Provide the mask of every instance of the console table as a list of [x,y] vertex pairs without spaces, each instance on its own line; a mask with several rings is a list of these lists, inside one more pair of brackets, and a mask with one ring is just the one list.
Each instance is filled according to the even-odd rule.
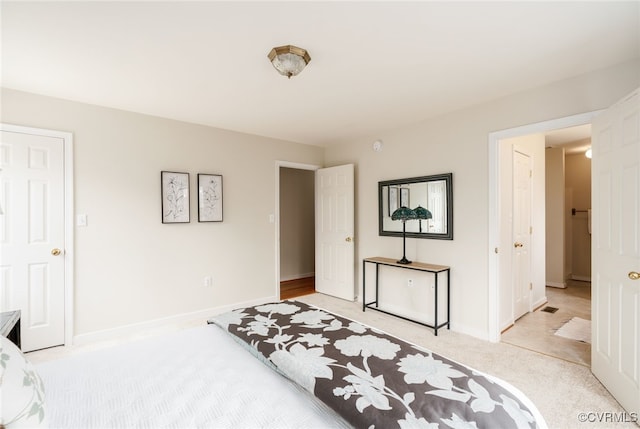
[[[450,267],[446,266],[415,262],[408,264],[399,264],[395,259],[380,257],[363,258],[363,312],[368,308],[426,326],[433,329],[436,337],[438,333],[438,329],[445,326],[450,330]],[[430,325],[426,323],[384,310],[379,307],[379,270],[381,265],[390,267],[420,271],[434,274],[434,324]],[[446,294],[447,316],[445,321],[439,324],[438,319],[438,279],[441,273],[446,273]],[[366,263],[375,264],[375,300],[370,302],[366,301]]]
[[14,311],[9,311],[0,313],[0,335],[7,337],[11,341],[19,347],[17,348],[21,348],[20,320],[21,316],[21,310],[16,310]]

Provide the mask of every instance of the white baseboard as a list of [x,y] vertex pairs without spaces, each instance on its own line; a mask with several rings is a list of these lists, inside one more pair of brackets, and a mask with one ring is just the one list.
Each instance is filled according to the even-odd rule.
[[293,274],[294,275],[281,276],[280,281],[282,282],[287,281],[294,280],[311,277],[315,277],[315,272],[309,272],[311,273]]
[[532,312],[534,311],[548,302],[548,300],[546,296],[543,296],[542,298],[532,304]]
[[573,280],[589,282],[591,282],[591,276],[587,276],[575,275],[573,274],[569,277]]
[[118,339],[129,336],[143,336],[150,332],[160,330],[167,330],[171,326],[200,319],[204,320],[210,317],[238,308],[253,306],[280,300],[276,296],[271,296],[253,300],[220,306],[188,313],[184,313],[137,323],[77,335],[73,337],[73,345],[83,345],[103,341]]
[[[413,319],[420,322],[433,325],[433,311],[423,312],[417,311],[394,305],[387,304],[379,307],[382,309],[407,318]],[[488,332],[480,330],[473,326],[468,326],[457,323],[453,323],[456,321],[450,321],[451,330],[487,341],[489,337]],[[445,311],[444,314],[439,314],[439,324],[444,323],[444,317],[446,313]],[[448,329],[443,327],[439,328],[439,332]],[[433,330],[427,327],[424,328],[433,333]]]
[[[419,322],[434,325],[434,317],[433,310],[426,312],[408,309],[397,305],[391,304],[383,304],[385,305],[380,305],[380,309],[389,312],[402,317],[409,318]],[[439,323],[443,323],[444,319],[443,315],[440,315]]]
[[489,341],[489,335],[488,331],[481,330],[474,326],[470,326],[462,325],[458,323],[451,323],[452,331],[453,331],[471,336],[485,341]]
[[500,331],[501,335],[507,330],[514,326],[515,323],[512,321],[511,321],[504,324],[500,327]]
[[567,287],[566,282],[557,282],[547,281],[546,284],[546,286],[558,288],[565,288]]

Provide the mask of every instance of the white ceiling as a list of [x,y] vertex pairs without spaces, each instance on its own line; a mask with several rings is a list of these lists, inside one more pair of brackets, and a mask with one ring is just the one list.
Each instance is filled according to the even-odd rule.
[[[405,126],[434,116],[640,57],[640,2],[465,2],[269,2],[209,2],[23,2],[2,1],[2,86],[10,88],[314,145],[327,145],[365,137],[372,138],[389,129]],[[313,60],[301,74],[289,80],[277,73],[266,58],[271,47],[292,43],[308,50]]]
[[564,147],[566,154],[584,153],[587,149],[591,147],[591,124],[587,124],[578,126],[555,130],[545,133],[545,147]]

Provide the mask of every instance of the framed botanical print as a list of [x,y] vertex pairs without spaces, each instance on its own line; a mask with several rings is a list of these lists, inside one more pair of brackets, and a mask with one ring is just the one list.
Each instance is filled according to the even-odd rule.
[[410,208],[410,189],[407,187],[401,187],[400,190],[400,206]]
[[161,193],[162,215],[162,223],[189,223],[190,221],[189,177],[189,173],[174,172],[168,171],[161,171]]
[[223,196],[222,175],[210,174],[197,174],[198,190],[198,222],[219,222],[223,221]]
[[389,186],[388,189],[388,198],[389,216],[391,216],[395,210],[399,208],[398,204],[399,200],[399,196],[398,194],[399,188],[396,186]]

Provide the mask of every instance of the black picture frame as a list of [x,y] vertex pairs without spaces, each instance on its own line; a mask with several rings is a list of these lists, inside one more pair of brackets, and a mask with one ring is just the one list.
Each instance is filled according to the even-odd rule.
[[163,224],[180,223],[190,223],[190,178],[189,173],[168,171],[161,171],[161,215]]
[[197,176],[198,200],[198,222],[223,222],[223,176],[218,174],[209,174],[199,173]]

